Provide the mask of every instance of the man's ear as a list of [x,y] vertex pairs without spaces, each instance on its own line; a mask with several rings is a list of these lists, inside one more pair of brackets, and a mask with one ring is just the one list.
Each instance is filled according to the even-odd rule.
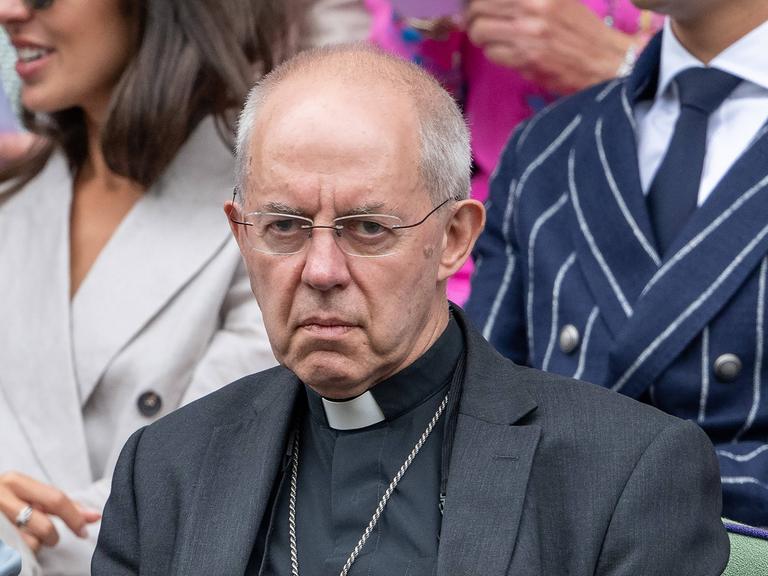
[[224,203],[224,211],[227,217],[231,231],[242,251],[243,245],[242,241],[244,238],[242,237],[243,231],[243,226],[234,222],[236,220],[240,220],[242,216],[237,206],[233,201],[230,200]]
[[485,226],[485,210],[483,204],[476,200],[469,199],[460,201],[454,205],[452,214],[446,225],[443,241],[443,246],[438,275],[438,280],[443,281],[459,270],[470,255],[476,241]]

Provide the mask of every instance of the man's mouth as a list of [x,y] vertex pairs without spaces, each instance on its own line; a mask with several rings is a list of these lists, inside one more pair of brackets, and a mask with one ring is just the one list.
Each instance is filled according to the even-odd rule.
[[314,335],[326,337],[342,336],[354,329],[356,325],[350,322],[337,318],[331,318],[327,317],[321,318],[309,318],[300,323],[301,329],[308,331]]

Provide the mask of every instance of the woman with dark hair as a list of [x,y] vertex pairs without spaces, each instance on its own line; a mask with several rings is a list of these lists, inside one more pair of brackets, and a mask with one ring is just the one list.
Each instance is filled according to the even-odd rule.
[[100,512],[108,495],[111,472],[120,449],[131,432],[183,404],[233,380],[274,363],[249,284],[221,207],[232,187],[231,135],[236,113],[254,78],[272,68],[289,51],[293,28],[292,1],[267,0],[0,0],[0,20],[17,52],[25,128],[42,136],[37,146],[0,173],[0,433],[0,539],[16,539],[36,554],[44,574],[87,574]]

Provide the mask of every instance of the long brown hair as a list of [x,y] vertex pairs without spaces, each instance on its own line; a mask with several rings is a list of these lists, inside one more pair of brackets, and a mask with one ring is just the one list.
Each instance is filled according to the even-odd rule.
[[[297,15],[294,0],[125,0],[127,16],[139,18],[139,37],[136,51],[113,92],[107,118],[101,134],[101,145],[106,163],[112,171],[147,188],[158,179],[193,130],[204,117],[214,114],[223,137],[230,139],[234,130],[234,117],[255,78],[267,72],[288,55],[291,49],[292,25]],[[20,189],[44,167],[53,150],[59,146],[64,152],[74,175],[88,157],[88,144],[84,114],[78,107],[44,115],[22,109],[22,120],[28,130],[46,137],[46,143],[33,150],[22,160],[0,171],[0,182],[14,181],[11,190]]]

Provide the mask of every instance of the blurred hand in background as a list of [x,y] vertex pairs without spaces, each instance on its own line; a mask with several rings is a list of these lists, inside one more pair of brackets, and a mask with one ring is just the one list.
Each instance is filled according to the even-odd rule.
[[631,46],[635,46],[638,52],[648,39],[626,34],[611,27],[579,0],[469,0],[466,16],[466,24],[470,39],[482,49],[489,60],[517,70],[527,78],[556,93],[567,94],[616,76],[623,64]]

